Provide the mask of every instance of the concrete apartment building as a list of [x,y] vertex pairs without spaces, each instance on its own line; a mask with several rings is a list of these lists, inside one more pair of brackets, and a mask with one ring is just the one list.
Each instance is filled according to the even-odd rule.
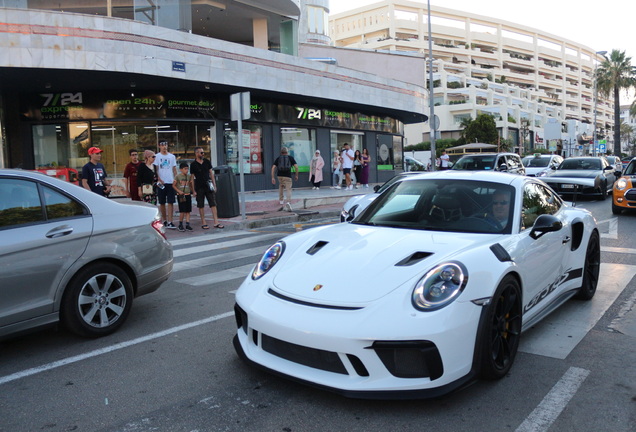
[[[502,138],[510,141],[519,153],[530,152],[534,148],[545,148],[571,155],[592,153],[591,141],[594,118],[595,92],[593,76],[595,68],[602,57],[592,48],[541,30],[511,22],[432,5],[430,13],[432,28],[435,114],[440,118],[440,138],[455,138],[459,136],[461,119],[488,112],[494,116]],[[428,87],[425,65],[428,53],[427,3],[399,0],[385,0],[330,17],[329,33],[334,45],[342,50],[323,54],[337,59],[339,65],[365,70]],[[607,148],[612,149],[613,101],[599,96],[596,115],[597,133],[608,140]],[[406,126],[408,145],[430,140],[428,124]],[[367,60],[357,62],[365,67],[357,67],[351,60],[353,50],[392,55],[390,62]],[[318,48],[301,47],[309,53]]]
[[[328,171],[332,151],[346,142],[368,148],[374,161],[370,181],[384,181],[400,169],[405,124],[427,121],[427,91],[420,85],[301,58],[298,54],[298,41],[325,43],[328,7],[328,0],[55,0],[0,0],[0,167],[32,169],[80,168],[88,159],[86,152],[90,146],[99,146],[110,177],[120,181],[131,148],[156,148],[158,142],[166,139],[179,159],[192,159],[194,147],[201,144],[215,165],[227,165],[245,172],[245,190],[272,189],[269,171],[282,146],[289,146],[304,172],[316,149],[322,150]],[[249,91],[252,103],[240,134],[231,114],[230,95]],[[298,186],[309,186],[308,176],[302,176]]]

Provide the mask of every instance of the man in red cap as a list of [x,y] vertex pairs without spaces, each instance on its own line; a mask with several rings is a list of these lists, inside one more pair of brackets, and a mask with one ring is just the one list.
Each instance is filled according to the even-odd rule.
[[110,192],[110,181],[106,180],[107,175],[106,170],[101,161],[102,152],[103,150],[97,147],[90,147],[88,150],[90,161],[82,167],[82,186],[87,189],[92,191],[102,196],[107,196]]

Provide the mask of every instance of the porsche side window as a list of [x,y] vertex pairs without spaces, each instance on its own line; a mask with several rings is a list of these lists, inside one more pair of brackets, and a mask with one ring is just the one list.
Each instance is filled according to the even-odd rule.
[[14,179],[0,179],[0,228],[43,221],[44,217],[36,183],[29,181]]
[[56,219],[67,218],[76,216],[80,216],[84,214],[84,209],[81,204],[80,204],[69,197],[59,192],[47,187],[43,187],[45,204],[47,219]]
[[560,200],[555,197],[548,189],[540,185],[534,183],[530,183],[525,186],[524,190],[522,212],[522,218],[521,229],[523,230],[531,228],[538,217],[543,214],[553,214],[557,212],[561,205]]

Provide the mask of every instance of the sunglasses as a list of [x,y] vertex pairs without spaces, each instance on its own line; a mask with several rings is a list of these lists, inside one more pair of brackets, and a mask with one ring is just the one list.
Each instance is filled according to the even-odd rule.
[[154,155],[152,156],[149,157],[151,158],[156,158],[156,156]]
[[492,204],[495,205],[508,205],[509,203],[509,201],[493,201]]

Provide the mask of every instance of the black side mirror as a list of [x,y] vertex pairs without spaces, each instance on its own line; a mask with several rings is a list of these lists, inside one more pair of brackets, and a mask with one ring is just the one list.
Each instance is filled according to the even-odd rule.
[[504,172],[506,172],[508,169],[507,165],[504,163],[499,166],[499,171]]
[[380,185],[375,185],[373,189],[375,193],[376,192],[377,193],[380,188]]
[[530,237],[536,240],[548,232],[552,232],[559,231],[563,226],[560,220],[552,215],[544,214],[539,216],[536,220],[530,233]]

